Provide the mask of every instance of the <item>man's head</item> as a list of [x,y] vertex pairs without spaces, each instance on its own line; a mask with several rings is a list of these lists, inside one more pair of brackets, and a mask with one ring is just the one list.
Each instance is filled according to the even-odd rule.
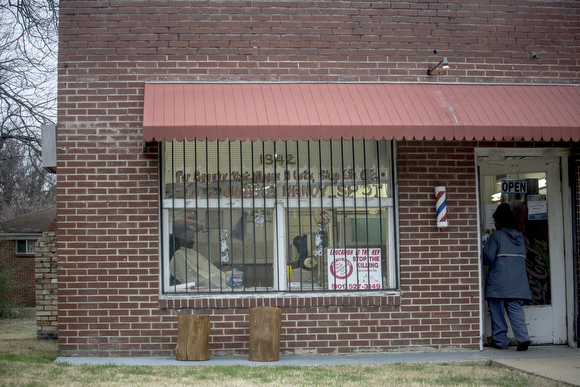
[[184,247],[191,248],[194,244],[196,236],[196,231],[191,227],[180,227],[177,223],[174,229],[173,236],[180,240],[179,246]]
[[510,205],[506,203],[501,203],[498,207],[494,213],[493,217],[497,224],[498,228],[501,227],[514,228],[517,226],[515,216],[511,210]]
[[200,231],[204,229],[204,227],[201,223],[197,221],[197,217],[196,212],[191,210],[188,210],[181,213],[176,217],[174,219],[174,223],[176,228],[182,227],[188,227],[194,230]]
[[175,228],[173,234],[175,238],[186,240],[194,240],[196,232],[193,228],[189,227],[179,227],[177,224]]

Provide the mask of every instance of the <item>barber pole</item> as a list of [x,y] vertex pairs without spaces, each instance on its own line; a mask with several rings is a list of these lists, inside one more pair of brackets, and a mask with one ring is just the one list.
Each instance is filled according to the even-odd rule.
[[446,204],[446,196],[445,187],[439,186],[435,188],[436,201],[437,223],[437,227],[442,228],[448,226],[447,211]]

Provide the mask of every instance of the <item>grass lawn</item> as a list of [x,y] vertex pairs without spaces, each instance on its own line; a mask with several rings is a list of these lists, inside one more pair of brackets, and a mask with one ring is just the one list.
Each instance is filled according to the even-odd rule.
[[336,387],[359,386],[475,386],[560,386],[558,382],[514,371],[482,364],[400,364],[376,366],[318,366],[314,367],[282,366],[160,366],[126,366],[106,365],[96,366],[53,363],[58,355],[56,342],[36,341],[36,327],[33,313],[24,318],[0,320],[0,386],[175,386],[201,383],[205,386],[325,386]]

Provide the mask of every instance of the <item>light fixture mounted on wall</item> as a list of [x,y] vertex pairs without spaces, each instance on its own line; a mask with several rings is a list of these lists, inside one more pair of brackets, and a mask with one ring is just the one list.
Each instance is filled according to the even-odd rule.
[[431,75],[434,70],[441,65],[443,69],[449,69],[449,65],[447,57],[444,57],[442,60],[433,67],[431,68],[430,66],[427,70],[427,74],[428,76]]

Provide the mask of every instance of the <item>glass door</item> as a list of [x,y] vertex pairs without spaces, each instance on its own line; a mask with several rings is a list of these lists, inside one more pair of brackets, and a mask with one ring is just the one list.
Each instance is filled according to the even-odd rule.
[[[478,158],[480,182],[481,222],[481,234],[483,240],[495,230],[492,215],[499,204],[508,203],[518,219],[518,230],[524,234],[526,245],[526,263],[528,278],[533,299],[524,306],[529,333],[533,344],[560,344],[566,342],[566,322],[563,235],[562,202],[559,162],[555,159],[548,160],[544,157],[519,156],[496,159],[487,156]],[[485,302],[484,341],[491,336],[490,321]],[[508,337],[515,341],[510,329]]]

